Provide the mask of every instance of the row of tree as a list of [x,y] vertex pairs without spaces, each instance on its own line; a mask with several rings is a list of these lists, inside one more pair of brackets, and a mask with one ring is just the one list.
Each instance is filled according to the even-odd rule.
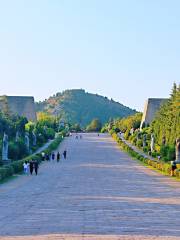
[[[159,111],[158,111],[154,120],[149,127],[144,128],[140,132],[140,125],[142,117],[142,114],[140,113],[134,115],[126,118],[116,120],[107,125],[111,130],[116,132],[120,131],[124,133],[124,137],[135,145],[141,148],[146,152],[150,152],[154,157],[160,156],[165,161],[169,161],[175,159],[175,155],[176,139],[180,138],[180,86],[174,85],[169,100],[162,105]],[[152,143],[153,145],[153,152],[152,149]]]
[[[56,132],[58,131],[59,125],[58,119],[43,113],[38,114],[38,122],[29,122],[25,117],[21,117],[16,115],[12,115],[7,113],[0,112],[0,152],[2,152],[3,138],[5,132],[8,137],[9,152],[8,156],[10,160],[17,160],[21,159],[37,149],[50,139],[54,138]],[[28,135],[29,149],[27,147],[27,143],[25,139]],[[0,155],[0,162],[2,159],[2,155]]]

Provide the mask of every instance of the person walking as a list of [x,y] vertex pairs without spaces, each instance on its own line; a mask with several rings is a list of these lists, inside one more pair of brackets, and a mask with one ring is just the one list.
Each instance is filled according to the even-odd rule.
[[177,168],[176,162],[175,161],[171,161],[171,176],[174,176],[174,173]]
[[29,166],[27,161],[25,161],[23,165],[25,175],[26,174],[28,174],[28,166]]
[[51,157],[52,161],[56,160],[55,159],[55,154],[56,153],[52,152]]
[[45,156],[47,162],[48,161],[50,160],[49,154],[46,154],[46,158]]
[[46,160],[45,159],[45,153],[43,151],[41,155],[42,157],[42,161]]
[[67,157],[67,150],[64,150],[63,155],[65,160]]
[[32,175],[34,167],[34,163],[31,159],[29,166],[30,166],[30,174]]
[[36,176],[38,174],[38,170],[39,166],[37,159],[35,162],[34,160],[34,167]]
[[58,151],[57,156],[57,162],[61,161],[60,160],[60,153]]

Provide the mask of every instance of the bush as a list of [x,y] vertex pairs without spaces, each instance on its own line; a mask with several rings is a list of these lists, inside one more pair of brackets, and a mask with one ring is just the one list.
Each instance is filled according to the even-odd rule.
[[150,150],[147,146],[145,147],[143,147],[143,151],[146,153],[148,153]]
[[169,145],[168,149],[167,158],[169,161],[175,160],[175,146],[173,145]]
[[162,145],[161,145],[160,149],[160,153],[162,157],[163,158],[167,156],[168,150],[168,146]]
[[124,135],[124,138],[127,140],[128,139],[130,135],[130,131],[128,130],[127,130]]
[[89,132],[100,132],[102,128],[102,124],[99,119],[96,119],[92,120],[92,122],[87,126],[86,130]]
[[158,156],[158,153],[156,152],[152,152],[151,155],[154,159],[155,158]]
[[142,147],[143,145],[143,141],[140,139],[139,139],[136,144],[138,148],[139,147]]
[[9,157],[10,159],[15,160],[21,159],[27,155],[27,150],[25,145],[24,143],[21,139],[17,142],[10,142],[9,145]]
[[132,142],[135,146],[137,143],[137,138],[135,138],[137,137],[133,138]]
[[47,128],[46,131],[46,135],[47,139],[53,139],[55,135],[55,130],[51,128]]

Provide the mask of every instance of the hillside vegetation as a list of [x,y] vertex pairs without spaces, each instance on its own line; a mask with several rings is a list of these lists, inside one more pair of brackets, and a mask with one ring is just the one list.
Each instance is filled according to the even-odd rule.
[[68,122],[73,124],[77,123],[82,126],[86,126],[95,118],[100,120],[102,124],[106,123],[111,118],[120,118],[129,116],[136,113],[136,111],[129,108],[111,99],[110,101],[107,97],[100,96],[96,94],[92,94],[88,93],[81,89],[75,90],[67,90],[61,93],[58,93],[52,97],[42,102],[36,103],[36,110],[40,112],[45,112],[53,115],[58,116]]

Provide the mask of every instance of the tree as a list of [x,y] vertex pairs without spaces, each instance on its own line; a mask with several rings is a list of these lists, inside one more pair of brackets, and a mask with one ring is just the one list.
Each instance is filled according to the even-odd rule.
[[170,98],[160,109],[156,116],[156,117],[151,126],[152,130],[155,134],[159,145],[161,145],[163,137],[166,139],[166,144],[167,144],[171,145],[176,143],[175,142],[176,138],[180,137],[180,86],[176,87],[178,85],[174,84]]
[[97,132],[101,131],[102,125],[99,119],[93,119],[95,120],[91,120],[93,121],[88,125],[86,130],[89,132]]
[[114,126],[114,128],[118,128],[119,129],[123,132],[131,132],[129,131],[133,128],[135,130],[139,128],[141,123],[142,115],[142,113],[137,113],[137,114],[129,116],[129,117],[116,120]]

